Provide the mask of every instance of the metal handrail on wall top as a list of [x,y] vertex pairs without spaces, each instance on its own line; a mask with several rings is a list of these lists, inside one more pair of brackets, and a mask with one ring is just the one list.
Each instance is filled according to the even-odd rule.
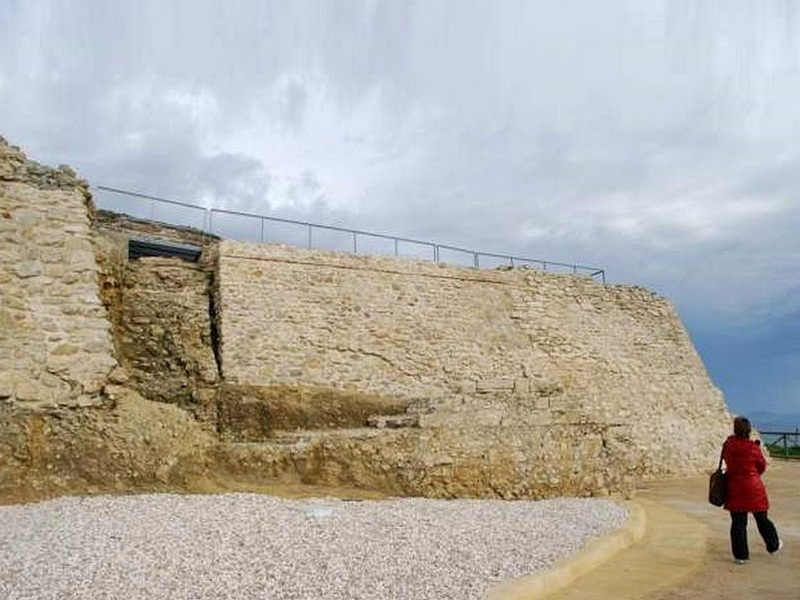
[[[442,251],[453,252],[471,257],[471,266],[477,269],[486,267],[486,259],[481,265],[481,258],[498,261],[503,261],[493,266],[534,266],[546,271],[550,270],[588,276],[605,284],[605,269],[586,265],[520,257],[511,255],[477,251],[450,245],[341,227],[225,209],[208,208],[189,203],[106,186],[96,186],[94,189],[112,194],[150,201],[147,213],[141,217],[156,221],[155,208],[158,204],[201,212],[200,229],[206,233],[221,235],[219,231],[215,231],[215,215],[241,217],[258,220],[260,224],[258,242],[265,243],[271,241],[265,237],[265,223],[278,223],[302,227],[307,229],[305,244],[309,249],[314,248],[313,232],[317,229],[347,234],[352,237],[352,253],[359,253],[359,238],[392,241],[394,256],[400,257],[399,247],[401,243],[428,249],[429,259],[436,263],[453,261],[442,260]],[[112,202],[107,203],[97,202],[97,194],[95,200],[101,208],[118,211],[119,207]],[[172,220],[163,220],[170,224],[186,225],[186,223],[175,223],[179,218],[173,216]],[[237,236],[222,236],[237,239]]]

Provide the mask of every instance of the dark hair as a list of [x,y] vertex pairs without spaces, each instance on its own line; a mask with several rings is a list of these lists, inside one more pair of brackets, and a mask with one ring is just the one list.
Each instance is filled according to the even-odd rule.
[[739,438],[749,439],[751,432],[751,424],[749,419],[740,416],[735,418],[733,422],[733,427],[734,435]]

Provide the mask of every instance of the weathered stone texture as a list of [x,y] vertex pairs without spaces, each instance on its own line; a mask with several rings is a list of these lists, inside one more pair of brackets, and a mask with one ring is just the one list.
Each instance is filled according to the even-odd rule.
[[[582,462],[581,471],[603,470],[597,477],[609,479],[612,466],[637,477],[702,470],[728,427],[728,414],[720,392],[713,386],[675,311],[667,301],[641,288],[601,285],[587,278],[555,275],[524,269],[486,272],[421,262],[339,254],[224,241],[220,247],[219,274],[221,358],[226,381],[255,386],[296,385],[326,386],[396,398],[420,409],[420,427],[445,429],[453,447],[447,450],[456,465],[496,450],[486,430],[497,431],[508,452],[520,447],[526,473],[536,471],[538,462],[530,452],[545,425],[558,429],[564,445],[582,457],[596,456],[595,462]],[[572,467],[561,460],[556,468],[562,481]],[[594,437],[578,433],[584,426],[594,426]]]
[[247,386],[224,384],[219,393],[218,429],[222,437],[227,440],[247,442],[272,440],[274,431],[319,430],[358,428],[368,425],[376,427],[391,427],[398,422],[406,426],[414,426],[418,421],[418,416],[404,414],[408,404],[399,400],[387,399],[376,395],[360,394],[352,390],[339,390],[330,386],[316,387],[307,385],[289,386]]
[[9,146],[0,137],[0,402],[10,402],[29,407],[61,405],[79,405],[97,402],[107,375],[115,364],[108,320],[98,294],[97,271],[89,221],[90,206],[86,190],[70,171],[49,169],[27,161],[19,150]]
[[128,245],[131,238],[194,244],[209,249],[217,242],[216,238],[189,229],[138,220],[100,210],[94,223],[95,242],[100,273],[101,296],[111,318],[117,356],[128,377],[124,382],[149,400],[175,404],[188,411],[210,429],[216,429],[218,371],[213,348],[210,302],[213,265],[205,261],[195,263],[172,257],[145,257],[134,260],[128,259]]
[[0,503],[32,501],[62,494],[125,493],[140,491],[192,489],[209,492],[209,454],[214,442],[212,436],[202,430],[194,419],[178,407],[145,400],[132,391],[120,386],[108,386],[108,396],[113,399],[100,407],[79,408],[66,407],[45,411],[17,411],[4,415],[0,412]]
[[147,398],[156,401],[177,404],[202,420],[215,418],[215,387],[218,377],[216,364],[212,349],[208,297],[208,275],[200,265],[175,258],[159,258],[153,257],[131,261],[126,269],[122,304],[121,359],[131,378],[129,384]]
[[223,447],[223,463],[227,472],[240,476],[255,472],[281,479],[325,485],[342,485],[381,490],[392,494],[434,497],[498,497],[502,498],[576,496],[596,496],[631,493],[637,480],[623,456],[603,447],[604,428],[595,424],[562,424],[532,427],[525,435],[509,427],[477,426],[425,427],[416,429],[360,430],[322,432],[318,431],[277,435],[274,444],[236,444]]
[[[304,483],[346,485],[424,496],[518,496],[594,495],[629,491],[639,478],[705,471],[728,430],[728,415],[722,396],[710,380],[675,311],[666,300],[638,287],[604,286],[589,279],[521,269],[481,271],[423,262],[224,242],[200,232],[94,211],[86,185],[68,169],[43,168],[0,139],[0,497],[40,497],[60,491],[145,489],[150,485],[202,490],[207,478],[235,476],[257,482],[270,477]],[[204,248],[199,265],[168,257],[128,261],[127,244],[130,236],[188,242]]]

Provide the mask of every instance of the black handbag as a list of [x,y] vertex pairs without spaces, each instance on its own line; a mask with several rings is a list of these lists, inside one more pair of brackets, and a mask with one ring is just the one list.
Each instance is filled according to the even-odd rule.
[[725,445],[723,444],[717,469],[711,474],[709,480],[708,499],[709,503],[715,506],[720,507],[724,505],[727,499],[727,477],[725,472],[722,468],[723,456]]

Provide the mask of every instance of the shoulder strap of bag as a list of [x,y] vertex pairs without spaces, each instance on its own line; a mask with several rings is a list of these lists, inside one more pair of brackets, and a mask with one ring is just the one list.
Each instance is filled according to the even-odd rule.
[[718,466],[717,470],[721,470],[722,468],[723,457],[725,449],[727,443],[727,439],[723,444],[722,448],[721,448]]

